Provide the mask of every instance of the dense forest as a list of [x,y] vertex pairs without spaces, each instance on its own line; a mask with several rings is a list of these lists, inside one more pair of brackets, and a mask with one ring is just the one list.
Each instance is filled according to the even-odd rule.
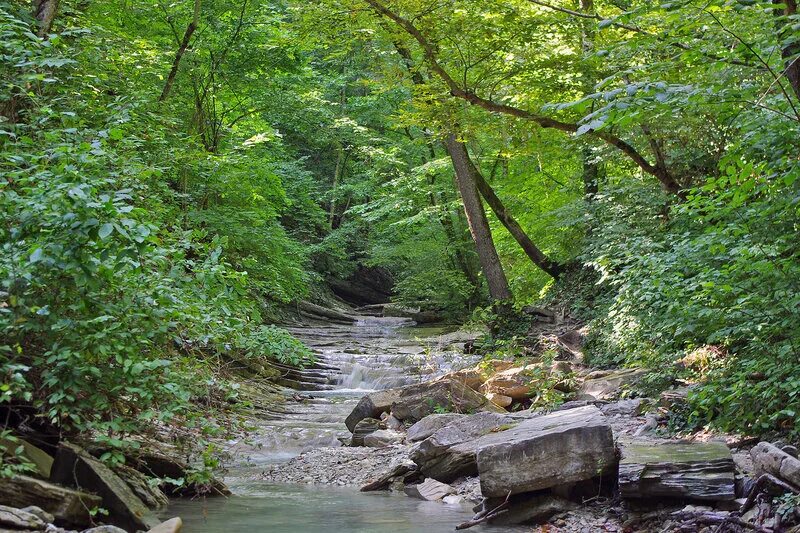
[[[324,304],[340,297],[357,306],[388,301],[437,315],[450,323],[488,324],[493,336],[483,349],[513,352],[525,334],[520,325],[525,306],[551,306],[588,324],[587,357],[594,367],[650,367],[646,385],[658,391],[679,379],[696,383],[680,425],[749,433],[800,436],[800,20],[795,0],[760,2],[752,0],[316,0],[186,0],[175,2],[128,0],[0,0],[0,407],[9,437],[14,421],[53,428],[63,435],[89,435],[117,462],[143,436],[166,427],[199,435],[190,444],[215,467],[215,438],[233,430],[240,391],[227,366],[231,358],[299,366],[312,362],[313,353],[279,324],[300,301]],[[0,475],[12,475],[25,467],[6,459]]]

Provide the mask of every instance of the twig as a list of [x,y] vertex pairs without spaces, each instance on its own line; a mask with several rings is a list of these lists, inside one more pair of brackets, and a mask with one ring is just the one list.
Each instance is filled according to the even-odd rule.
[[472,520],[460,524],[454,529],[459,530],[467,529],[487,521],[506,511],[509,506],[509,502],[511,494],[511,491],[509,491],[504,502],[487,512],[486,511],[482,511],[474,516]]

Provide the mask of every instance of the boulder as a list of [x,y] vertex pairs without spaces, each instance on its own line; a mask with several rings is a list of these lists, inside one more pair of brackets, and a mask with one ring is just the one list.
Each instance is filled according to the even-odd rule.
[[179,533],[182,528],[182,519],[179,517],[174,517],[150,529],[147,533]]
[[735,467],[730,451],[724,443],[663,443],[659,444],[639,443],[633,443],[622,446],[622,455],[619,466],[619,486],[621,495],[625,498],[676,498],[705,501],[733,500],[735,496]]
[[404,489],[405,495],[427,501],[439,501],[449,495],[455,494],[456,490],[451,486],[429,478],[419,484],[406,486]]
[[410,474],[416,473],[418,469],[417,465],[407,458],[401,458],[392,462],[387,469],[380,473],[378,477],[360,488],[360,492],[367,492],[386,489],[396,479],[403,479]]
[[46,523],[40,518],[34,514],[11,507],[0,505],[0,527],[12,529],[40,531],[45,529]]
[[124,480],[133,491],[150,509],[157,510],[167,506],[170,501],[159,487],[152,484],[146,475],[130,467],[123,465],[115,467],[115,472]]
[[600,409],[603,414],[607,416],[614,416],[618,415],[625,416],[637,416],[639,415],[644,404],[642,399],[637,398],[635,399],[631,399],[621,400],[600,406]]
[[455,379],[446,379],[427,382],[368,394],[361,399],[345,421],[347,427],[352,432],[359,421],[367,417],[377,418],[386,410],[399,420],[413,423],[439,410],[460,413],[469,413],[481,410],[496,411],[502,410],[480,394]]
[[356,447],[365,445],[364,442],[365,437],[370,434],[379,430],[386,429],[386,424],[375,418],[366,418],[359,421],[356,425],[353,431],[353,435],[351,441],[351,446]]
[[73,486],[79,489],[95,491],[102,499],[102,506],[109,511],[109,522],[125,529],[134,530],[147,530],[160,523],[150,510],[125,482],[107,466],[76,445],[64,442],[59,447],[51,473],[51,481]]
[[91,528],[84,531],[81,533],[128,533],[124,529],[111,525],[102,525],[95,527]]
[[12,438],[0,438],[0,456],[4,454],[9,455],[15,455],[17,450],[21,448],[22,456],[35,466],[36,471],[36,475],[44,479],[48,479],[53,462],[53,458],[43,450],[24,439],[16,437]]
[[496,405],[500,407],[505,408],[509,407],[514,401],[512,397],[507,396],[497,393],[491,392],[486,394],[486,398],[490,401]]
[[794,486],[800,489],[800,460],[775,446],[767,442],[759,442],[750,452],[756,475],[769,474],[781,479]]
[[26,476],[15,476],[9,479],[3,479],[0,483],[0,501],[11,506],[24,508],[31,505],[35,505],[55,517],[57,521],[77,526],[88,526],[93,522],[89,511],[101,506],[101,500],[98,496],[74,490],[41,480]]
[[616,451],[611,427],[603,414],[595,406],[587,406],[529,419],[506,431],[490,434],[475,440],[477,466],[483,495],[487,497],[496,497],[533,491],[593,478],[602,475],[616,463]]
[[522,400],[533,395],[535,383],[529,374],[531,365],[520,367],[513,367],[499,372],[487,379],[479,390],[486,395],[493,394],[509,397],[513,400]]
[[386,429],[382,429],[370,433],[363,438],[363,445],[372,448],[380,448],[396,444],[402,443],[404,439],[404,434],[397,431]]
[[423,440],[427,438],[440,429],[463,417],[468,416],[455,413],[445,413],[441,414],[432,414],[425,417],[408,428],[407,433],[407,439],[411,442],[415,442]]
[[463,417],[440,429],[424,440],[411,450],[410,457],[425,475],[443,482],[451,482],[460,476],[477,475],[477,465],[475,459],[475,443],[480,437],[514,422],[511,416],[485,412]]
[[644,369],[637,369],[624,369],[609,371],[595,371],[586,376],[586,378],[578,391],[577,399],[600,400],[609,400],[618,397],[623,387],[632,385],[636,383],[649,372]]

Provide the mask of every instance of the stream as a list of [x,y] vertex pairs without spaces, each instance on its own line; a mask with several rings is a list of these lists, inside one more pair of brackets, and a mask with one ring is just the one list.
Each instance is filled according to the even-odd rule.
[[[435,336],[445,333],[444,328],[416,327],[409,319],[364,317],[353,325],[326,324],[287,328],[317,353],[319,365],[303,373],[302,387],[312,390],[301,391],[286,389],[287,401],[282,407],[284,412],[273,419],[256,421],[256,430],[248,441],[228,443],[235,460],[225,479],[235,495],[201,500],[178,500],[171,505],[165,515],[182,517],[187,533],[209,533],[259,531],[278,533],[354,532],[363,533],[393,532],[424,533],[449,532],[473,515],[469,504],[450,505],[413,499],[402,494],[383,492],[360,493],[356,487],[333,487],[321,485],[271,484],[257,478],[264,465],[284,462],[305,451],[324,446],[341,446],[337,437],[349,437],[344,420],[358,400],[367,392],[415,383],[447,370],[456,358],[463,357],[456,348],[449,348]],[[292,401],[290,397],[299,394],[312,396],[302,402]]]

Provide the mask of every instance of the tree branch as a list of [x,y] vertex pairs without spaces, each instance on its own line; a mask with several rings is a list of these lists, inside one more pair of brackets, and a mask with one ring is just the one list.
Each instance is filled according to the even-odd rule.
[[[376,0],[363,0],[379,13],[393,21],[417,41],[423,49],[424,55],[432,70],[447,86],[452,96],[460,98],[472,104],[493,112],[501,113],[532,121],[543,127],[575,134],[579,128],[578,124],[563,122],[549,117],[543,116],[515,107],[485,99],[471,91],[463,89],[449,74],[439,62],[434,47],[417,27],[409,21],[386,7]],[[630,144],[617,136],[607,132],[590,130],[585,134],[595,136],[621,151],[645,172],[654,176],[659,180],[666,191],[680,196],[680,187],[668,171],[651,164]]]

